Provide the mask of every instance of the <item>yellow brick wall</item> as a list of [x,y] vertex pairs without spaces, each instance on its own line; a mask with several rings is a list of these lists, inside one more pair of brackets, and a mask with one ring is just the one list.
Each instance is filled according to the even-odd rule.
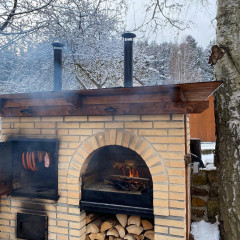
[[62,239],[66,240],[71,239],[81,239],[82,233],[85,231],[85,213],[80,211],[79,207],[59,203],[49,200],[45,200],[29,199],[17,197],[2,197],[1,200],[0,225],[0,239],[16,239],[15,230],[16,232],[16,216],[17,212],[25,212],[48,216],[48,233],[49,231],[48,239]]
[[[81,214],[78,207],[81,196],[81,183],[80,172],[84,170],[88,155],[98,147],[111,144],[116,144],[131,148],[142,156],[149,168],[153,178],[154,184],[154,214],[156,214],[155,221],[155,239],[185,239],[185,195],[185,170],[184,159],[185,149],[184,126],[184,116],[181,114],[177,115],[141,116],[137,115],[131,116],[114,116],[44,117],[28,118],[30,117],[2,118],[2,141],[6,141],[11,137],[20,136],[38,138],[57,138],[60,140],[59,157],[58,162],[59,166],[58,175],[59,199],[57,203],[43,200],[34,200],[34,203],[40,204],[44,203],[49,220],[49,239],[80,239],[84,239],[85,224],[84,220],[85,212]],[[0,228],[0,239],[15,239],[16,212],[23,211],[21,206],[24,202],[28,203],[29,199],[10,197],[1,197]],[[176,225],[166,225],[167,220],[171,222],[176,222]],[[169,238],[165,238],[166,234]]]

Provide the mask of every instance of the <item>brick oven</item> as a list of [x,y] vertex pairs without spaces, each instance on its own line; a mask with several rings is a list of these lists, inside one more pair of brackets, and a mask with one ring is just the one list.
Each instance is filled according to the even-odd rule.
[[[213,93],[219,86],[221,82],[211,82],[163,86],[70,91],[6,95],[0,95],[1,136],[0,153],[0,191],[1,195],[0,204],[0,239],[40,239],[65,240],[86,239],[86,212],[97,212],[103,215],[108,213],[117,214],[136,215],[153,219],[155,240],[179,240],[188,239],[189,227],[189,182],[190,167],[184,160],[189,151],[189,129],[188,114],[201,112],[208,108],[207,97]],[[30,192],[26,195],[17,193],[15,181],[13,178],[16,171],[25,184],[18,181],[18,188],[22,194],[30,183],[34,186],[35,192]],[[52,172],[40,160],[39,152],[43,152],[44,156],[52,160]],[[122,173],[138,169],[138,175],[133,177]],[[39,238],[34,236],[30,229],[39,226]],[[31,153],[31,157],[23,158],[23,152]],[[50,179],[52,184],[40,184]],[[20,145],[16,149],[16,141],[20,141]],[[49,198],[47,186],[51,186]],[[34,146],[37,141],[41,146]],[[36,183],[32,184],[34,175]],[[39,190],[38,185],[45,186]],[[6,150],[9,143],[13,144]],[[22,162],[25,158],[25,168]]]

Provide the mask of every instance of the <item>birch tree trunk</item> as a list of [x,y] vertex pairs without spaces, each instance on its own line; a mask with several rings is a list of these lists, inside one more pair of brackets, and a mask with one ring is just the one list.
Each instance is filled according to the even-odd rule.
[[220,80],[224,82],[223,86],[215,93],[215,100],[216,134],[217,138],[216,143],[216,155],[215,162],[219,169],[220,175],[219,191],[220,199],[220,211],[221,233],[224,240],[238,240],[240,237],[240,0],[218,0],[217,27],[217,44],[221,46],[225,49],[225,53],[224,57],[220,59],[214,68],[215,76],[216,80]]

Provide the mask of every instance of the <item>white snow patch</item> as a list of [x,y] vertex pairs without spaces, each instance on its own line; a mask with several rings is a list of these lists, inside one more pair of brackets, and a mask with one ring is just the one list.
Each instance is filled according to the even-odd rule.
[[214,142],[202,142],[201,145],[201,149],[204,150],[214,150],[215,148],[216,143]]
[[206,168],[204,169],[208,171],[215,170],[216,170],[216,166],[215,168],[214,164],[207,164]]
[[202,162],[203,160],[204,165],[213,164],[214,162],[214,154],[205,154],[201,156],[202,158]]
[[218,225],[219,225],[218,218],[217,220],[214,224],[208,223],[202,220],[199,222],[193,222],[191,225],[191,233],[194,237],[194,240],[218,240],[220,239],[220,235]]
[[[216,167],[214,165],[214,154],[212,153],[208,154],[202,154],[201,156],[203,163],[204,164],[206,168],[203,169],[205,170],[216,170]],[[207,150],[213,150],[214,152],[216,144],[215,142],[202,142],[201,145],[201,149],[202,151]]]

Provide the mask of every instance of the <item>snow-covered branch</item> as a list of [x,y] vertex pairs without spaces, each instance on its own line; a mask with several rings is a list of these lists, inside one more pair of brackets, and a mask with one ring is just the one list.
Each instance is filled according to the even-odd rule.
[[17,0],[14,0],[13,8],[12,9],[8,15],[6,20],[1,24],[0,29],[0,33],[7,27],[10,22],[10,21],[13,17],[15,14],[17,6]]

